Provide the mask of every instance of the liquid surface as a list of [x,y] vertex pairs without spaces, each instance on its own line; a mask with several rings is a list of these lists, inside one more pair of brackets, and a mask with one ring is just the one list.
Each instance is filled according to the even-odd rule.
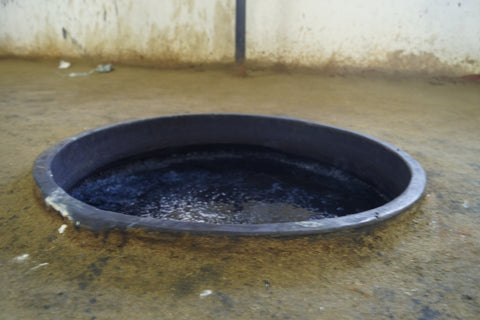
[[132,215],[157,218],[223,224],[253,224],[313,220],[338,217],[371,209],[386,203],[387,199],[372,187],[347,172],[303,158],[296,157],[268,149],[249,146],[197,146],[166,152],[157,156],[126,161],[92,175],[73,188],[71,195],[80,200],[101,209]]

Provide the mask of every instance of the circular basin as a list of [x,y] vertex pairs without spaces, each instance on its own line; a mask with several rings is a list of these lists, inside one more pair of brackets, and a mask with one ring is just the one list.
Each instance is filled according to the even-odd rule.
[[308,121],[284,117],[240,114],[198,114],[168,116],[127,122],[85,132],[60,142],[44,152],[36,159],[33,169],[33,176],[47,204],[68,219],[77,227],[95,231],[118,229],[141,229],[148,232],[183,232],[212,235],[249,235],[290,236],[334,232],[374,225],[410,209],[421,197],[425,189],[426,177],[422,166],[405,152],[385,142],[351,131]]

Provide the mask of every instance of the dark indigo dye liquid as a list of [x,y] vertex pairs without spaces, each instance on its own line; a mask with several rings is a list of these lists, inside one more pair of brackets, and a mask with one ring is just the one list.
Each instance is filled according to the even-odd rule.
[[157,153],[122,161],[89,176],[71,190],[70,195],[100,209],[131,215],[157,218],[220,224],[252,224],[314,220],[337,217],[372,209],[388,202],[387,198],[371,186],[345,171],[310,160],[259,147],[247,146],[231,146],[214,145],[210,146],[196,146],[165,150]]

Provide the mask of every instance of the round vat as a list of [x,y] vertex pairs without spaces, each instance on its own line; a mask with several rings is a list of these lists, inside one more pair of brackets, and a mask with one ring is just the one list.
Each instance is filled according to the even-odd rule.
[[78,227],[94,231],[137,228],[150,232],[184,232],[212,235],[249,235],[291,236],[342,231],[372,225],[391,218],[411,208],[422,197],[426,182],[425,173],[419,163],[403,151],[389,144],[367,136],[347,130],[312,122],[284,117],[235,114],[199,114],[160,117],[127,122],[85,132],[61,142],[42,153],[35,161],[33,175],[47,205],[56,210]]

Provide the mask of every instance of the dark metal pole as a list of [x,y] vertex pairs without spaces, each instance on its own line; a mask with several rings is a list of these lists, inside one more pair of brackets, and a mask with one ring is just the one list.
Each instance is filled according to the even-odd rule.
[[245,50],[246,46],[245,44],[246,22],[246,0],[236,0],[236,23],[235,42],[236,46],[235,55],[235,62],[237,67],[243,67],[245,60]]

